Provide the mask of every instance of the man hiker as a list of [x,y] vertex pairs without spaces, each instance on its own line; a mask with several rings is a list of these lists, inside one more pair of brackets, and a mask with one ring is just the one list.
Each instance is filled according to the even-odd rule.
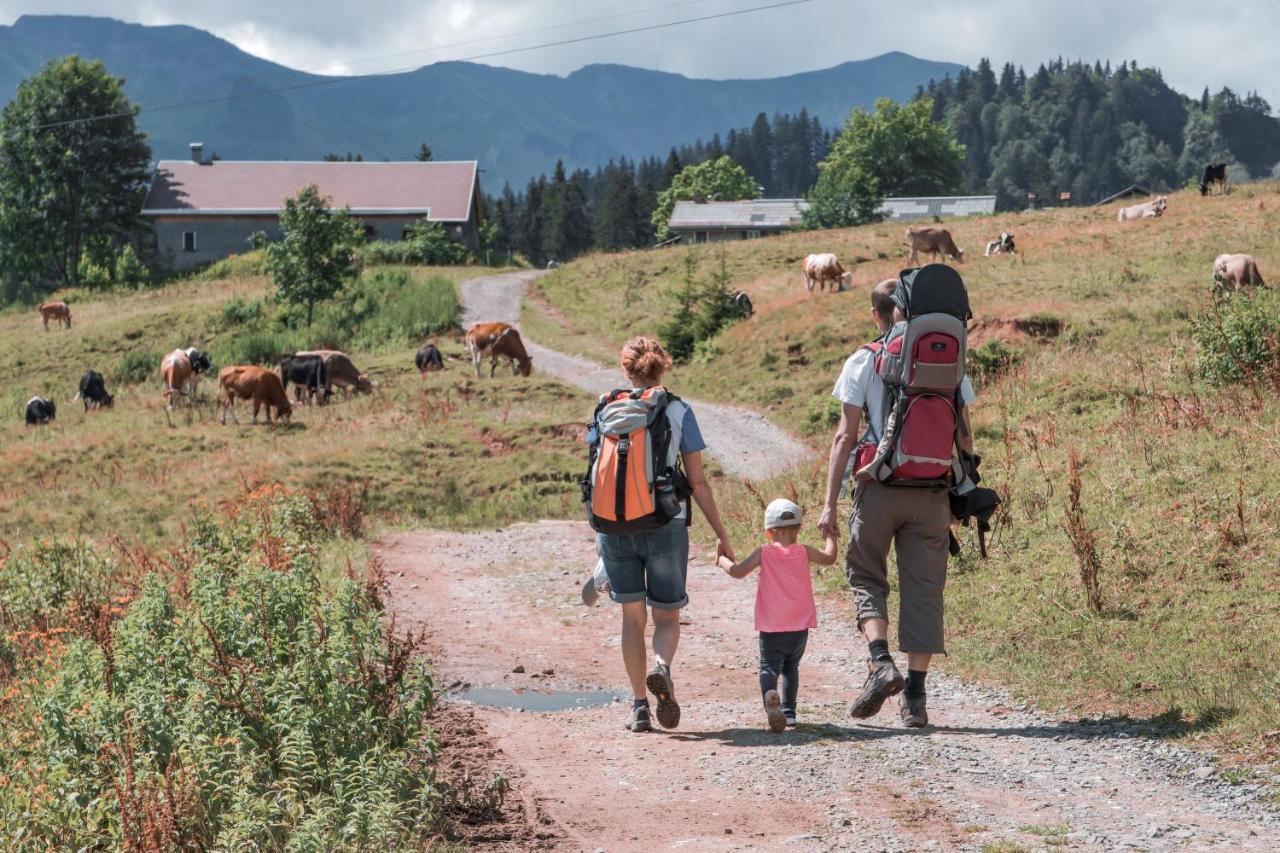
[[[854,594],[858,626],[869,647],[869,674],[849,713],[860,720],[876,715],[887,698],[901,692],[900,717],[908,728],[927,725],[925,681],[932,655],[945,652],[943,637],[943,593],[947,571],[950,510],[947,486],[899,487],[861,476],[853,487],[849,545],[846,554],[846,575]],[[818,529],[824,535],[837,533],[837,504],[856,447],[859,469],[873,456],[885,433],[889,399],[884,381],[877,369],[877,355],[895,323],[903,323],[910,316],[907,287],[921,270],[906,270],[900,279],[883,281],[872,290],[872,314],[882,337],[858,350],[846,362],[832,393],[843,405],[830,453],[827,490]],[[890,544],[895,544],[899,574],[899,648],[907,653],[908,673],[904,680],[888,648],[887,561]],[[968,376],[963,376],[956,395],[963,403],[956,425],[954,440],[966,452],[973,451],[967,409],[975,396]],[[963,295],[963,284],[956,275],[954,281]],[[950,448],[953,436],[946,436],[944,445]],[[964,312],[969,311],[964,294]]]

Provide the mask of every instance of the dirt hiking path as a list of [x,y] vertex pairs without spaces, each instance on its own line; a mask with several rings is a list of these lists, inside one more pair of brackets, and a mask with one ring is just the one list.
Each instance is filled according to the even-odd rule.
[[[695,411],[710,453],[727,473],[740,479],[763,480],[791,469],[811,455],[807,447],[759,414],[741,408],[687,399]],[[459,286],[462,299],[464,328],[475,322],[505,322],[519,326],[522,296],[527,285],[543,273],[539,271],[520,271],[470,279]],[[524,335],[525,346],[533,358],[534,370],[594,394],[600,394],[626,385],[621,373],[580,357],[563,354],[531,341]],[[759,447],[769,447],[769,454],[757,453]],[[584,421],[590,412],[583,412]]]
[[[1152,738],[1145,725],[1052,719],[1017,706],[1001,691],[964,684],[939,673],[930,674],[930,727],[913,732],[898,727],[893,699],[875,720],[860,724],[847,717],[848,704],[866,667],[843,601],[826,602],[801,670],[800,728],[783,734],[768,733],[759,707],[753,619],[754,582],[732,580],[700,556],[689,567],[691,604],[674,672],[684,717],[678,731],[635,735],[622,730],[627,704],[547,713],[476,707],[472,713],[504,757],[527,814],[541,815],[543,838],[503,849],[606,850],[975,850],[1001,842],[1005,849],[1275,849],[1280,840],[1280,821],[1258,802],[1257,786],[1228,785],[1204,757]],[[578,585],[595,559],[591,536],[581,522],[542,522],[475,534],[432,532],[390,535],[378,547],[389,577],[398,624],[425,628],[430,656],[444,683],[457,679],[475,686],[539,689],[622,689],[626,682],[618,647],[618,609],[607,602],[590,609],[580,603]]]

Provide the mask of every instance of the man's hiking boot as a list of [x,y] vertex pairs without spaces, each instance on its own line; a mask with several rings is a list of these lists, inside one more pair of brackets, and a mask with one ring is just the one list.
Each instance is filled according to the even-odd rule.
[[650,711],[647,705],[642,705],[633,708],[631,715],[624,727],[634,733],[639,733],[651,731]]
[[674,697],[674,687],[670,674],[669,666],[658,664],[651,670],[646,679],[646,685],[649,691],[653,693],[657,699],[656,716],[658,722],[664,729],[674,729],[678,727],[680,720],[680,708]]
[[926,705],[926,696],[922,694],[915,696],[910,696],[903,694],[900,699],[899,713],[904,725],[913,728],[925,727],[928,723],[928,717]]
[[850,715],[856,719],[865,719],[875,716],[880,710],[886,699],[900,692],[903,688],[905,681],[893,661],[889,660],[880,662],[872,661],[868,663],[869,673],[862,689],[850,708]]
[[781,700],[777,690],[768,690],[763,698],[769,727],[772,732],[782,732],[786,727],[787,721],[781,707]]
[[798,724],[796,715],[792,712],[784,712],[785,728],[795,728]]

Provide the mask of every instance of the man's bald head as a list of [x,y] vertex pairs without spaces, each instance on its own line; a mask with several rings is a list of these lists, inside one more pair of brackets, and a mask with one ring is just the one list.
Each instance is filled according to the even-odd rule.
[[898,287],[899,283],[896,277],[879,282],[871,291],[872,308],[884,326],[892,325],[895,305],[893,297]]

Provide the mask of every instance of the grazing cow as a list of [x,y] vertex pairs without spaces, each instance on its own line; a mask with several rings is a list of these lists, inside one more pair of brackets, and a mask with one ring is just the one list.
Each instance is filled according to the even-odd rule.
[[79,383],[79,391],[73,400],[82,400],[86,412],[91,408],[111,408],[113,404],[113,396],[107,392],[103,375],[93,370],[88,370],[82,376]]
[[1226,194],[1228,186],[1227,164],[1212,164],[1205,167],[1199,189],[1202,196],[1210,195],[1214,185],[1218,187],[1221,194]]
[[1254,258],[1247,254],[1224,254],[1217,257],[1213,266],[1213,278],[1216,289],[1223,292],[1236,290],[1242,287],[1266,287]]
[[25,408],[25,418],[27,426],[44,425],[56,419],[56,404],[51,400],[37,396],[29,400]]
[[827,282],[831,282],[833,291],[846,290],[852,283],[852,273],[844,270],[834,253],[809,254],[802,263],[802,272],[807,293],[811,294],[816,286],[825,291]]
[[909,263],[918,264],[918,253],[923,252],[931,254],[936,262],[940,258],[949,258],[958,263],[963,263],[963,251],[956,246],[949,231],[944,228],[936,226],[926,226],[919,228],[908,228],[906,232],[906,245],[910,248]]
[[1142,204],[1121,208],[1118,213],[1117,220],[1122,222],[1132,220],[1161,217],[1167,207],[1167,197],[1158,195],[1154,200]]
[[57,321],[59,328],[71,328],[71,312],[67,304],[61,301],[41,303],[38,307],[44,329],[48,332],[50,320]]
[[266,421],[271,424],[273,407],[277,418],[287,422],[293,411],[279,376],[266,368],[240,365],[224,367],[219,374],[220,395],[223,399],[222,405],[221,424],[226,425],[226,416],[229,410],[235,423],[239,424],[234,408],[235,399],[251,400],[253,404],[253,423],[256,423],[259,411],[265,408]]
[[328,386],[325,393],[327,398],[335,386],[343,391],[344,397],[353,391],[357,393],[372,393],[374,386],[367,373],[360,372],[346,353],[334,350],[314,350],[295,353],[295,357],[318,357],[323,360]]
[[480,364],[486,355],[491,358],[491,377],[493,377],[500,358],[506,358],[511,364],[513,375],[530,376],[532,359],[527,353],[518,330],[506,322],[476,323],[466,333],[465,344],[479,378],[481,374]]
[[441,371],[445,368],[442,354],[434,344],[427,344],[418,350],[415,356],[415,364],[424,377],[427,372]]
[[291,382],[295,385],[295,398],[299,403],[308,404],[318,395],[320,404],[324,405],[327,401],[328,393],[328,381],[323,357],[317,356],[304,356],[295,355],[282,359],[277,372],[283,388],[287,391]]
[[754,308],[751,300],[748,294],[743,291],[735,291],[732,295],[731,299],[735,309],[739,316],[744,318],[748,318],[754,315]]
[[1007,232],[1002,232],[999,238],[988,243],[986,249],[985,253],[987,257],[997,254],[1015,254],[1017,250],[1015,244],[1013,235]]
[[167,355],[162,361],[161,369],[164,385],[164,395],[167,401],[166,406],[166,412],[176,407],[187,392],[188,385],[194,392],[193,377],[193,369],[191,361],[185,350],[177,349]]

